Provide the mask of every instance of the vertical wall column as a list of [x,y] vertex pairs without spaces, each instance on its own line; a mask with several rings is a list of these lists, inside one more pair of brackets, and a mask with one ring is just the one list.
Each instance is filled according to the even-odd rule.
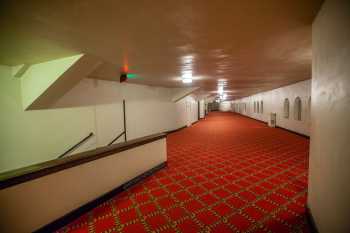
[[323,5],[313,25],[313,64],[311,126],[310,163],[308,204],[318,229],[320,233],[350,233],[350,168],[350,149],[349,144],[350,122],[350,21],[350,0],[326,0]]

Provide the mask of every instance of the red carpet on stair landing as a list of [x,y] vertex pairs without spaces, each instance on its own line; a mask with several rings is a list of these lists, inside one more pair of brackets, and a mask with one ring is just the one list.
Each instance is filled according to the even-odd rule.
[[131,233],[146,232],[213,232],[217,233],[234,232],[310,232],[305,215],[305,207],[307,192],[308,151],[309,140],[280,129],[269,128],[265,125],[254,120],[230,113],[212,113],[205,119],[190,127],[172,134],[167,137],[168,155],[168,167],[162,170],[121,194],[94,209],[60,230],[60,232],[127,232]]

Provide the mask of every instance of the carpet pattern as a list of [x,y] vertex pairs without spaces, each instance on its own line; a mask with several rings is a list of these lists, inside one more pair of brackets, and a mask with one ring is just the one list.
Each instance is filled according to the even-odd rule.
[[167,233],[208,232],[222,233],[229,232],[311,232],[305,216],[305,206],[307,194],[307,180],[309,140],[280,129],[268,128],[265,124],[231,113],[212,113],[197,124],[168,136],[167,140],[168,160],[168,166],[125,192],[104,203],[63,228],[57,232],[126,232],[130,233],[153,232]]

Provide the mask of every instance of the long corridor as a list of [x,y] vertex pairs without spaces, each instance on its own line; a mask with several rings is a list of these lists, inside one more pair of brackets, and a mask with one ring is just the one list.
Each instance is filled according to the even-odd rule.
[[171,134],[167,137],[168,166],[147,179],[91,211],[60,230],[60,232],[160,232],[164,233],[177,232],[279,232],[310,232],[305,215],[305,207],[307,192],[307,177],[309,140],[281,129],[270,128],[259,122],[233,113],[211,113],[204,119],[190,127]]

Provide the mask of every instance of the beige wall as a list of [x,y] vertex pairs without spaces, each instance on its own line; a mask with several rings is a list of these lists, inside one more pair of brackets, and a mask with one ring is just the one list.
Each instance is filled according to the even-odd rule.
[[[304,81],[293,84],[269,91],[261,93],[237,100],[232,102],[234,108],[235,104],[246,104],[246,112],[242,106],[240,110],[236,107],[235,111],[253,118],[267,122],[269,118],[270,113],[276,113],[277,119],[277,125],[284,128],[306,135],[309,135],[310,123],[310,106],[309,102],[311,94],[311,80]],[[294,119],[294,102],[296,97],[300,97],[302,102],[302,116],[300,121]],[[289,117],[288,119],[284,118],[283,111],[284,102],[285,98],[289,98],[290,106]],[[259,105],[263,100],[263,113],[254,113],[254,102],[256,102],[259,101]]]
[[309,186],[308,204],[320,233],[350,233],[350,151],[349,146],[350,136],[350,0],[326,0],[313,25],[313,61],[311,134]]
[[[0,91],[1,127],[0,136],[1,140],[0,151],[0,172],[6,171],[57,158],[61,154],[91,132],[95,135],[73,153],[77,153],[106,145],[123,131],[123,123],[122,100],[126,100],[126,119],[128,139],[132,139],[148,135],[178,128],[193,122],[197,113],[197,107],[194,111],[195,98],[189,96],[176,103],[172,100],[179,90],[175,88],[166,88],[98,80],[88,79],[83,79],[62,97],[49,109],[24,111],[21,100],[20,79],[11,76],[11,67],[0,66]],[[122,136],[116,143],[124,141]]]
[[[86,136],[91,132],[95,132],[94,119],[94,109],[90,107],[83,107],[60,109],[53,109],[41,111],[23,111],[21,100],[20,83],[20,79],[12,77],[10,67],[0,66],[0,155],[0,171],[10,170],[31,164],[46,161],[57,157],[72,145]],[[80,148],[84,150],[94,147],[96,139],[95,137]]]
[[161,139],[156,141],[97,160],[87,163],[55,173],[21,184],[6,189],[0,190],[0,232],[5,233],[24,233],[31,232],[53,221],[88,202],[93,200],[154,167],[166,161],[166,139]]

